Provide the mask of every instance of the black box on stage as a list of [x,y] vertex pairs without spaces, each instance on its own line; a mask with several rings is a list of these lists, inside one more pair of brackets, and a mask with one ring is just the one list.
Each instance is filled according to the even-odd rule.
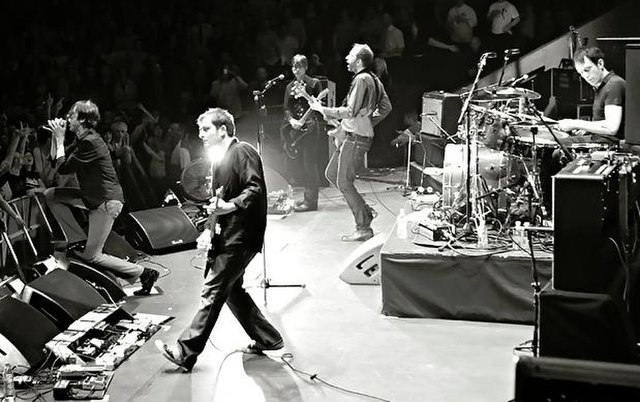
[[515,396],[515,402],[579,401],[584,402],[619,401],[640,401],[640,366],[631,364],[610,363],[557,358],[520,356],[516,365]]
[[640,145],[640,72],[638,72],[638,66],[640,66],[640,44],[629,44],[626,48],[626,74],[625,111],[624,115],[625,121],[625,141],[630,144],[635,145]]
[[620,234],[627,222],[621,222],[621,209],[620,202],[627,203],[620,196],[619,192],[621,183],[618,165],[614,163],[609,165],[605,162],[579,157],[570,163],[553,177],[553,210],[554,232],[553,283],[554,289],[582,292],[606,292],[619,295],[621,272],[617,246],[621,251]]
[[411,160],[416,162],[421,165],[432,167],[443,167],[444,155],[444,150],[447,143],[447,139],[436,135],[420,133],[419,132],[420,142],[417,141],[413,142],[412,155]]
[[147,252],[159,252],[174,251],[174,249],[191,247],[196,243],[199,233],[187,215],[177,206],[165,207],[133,212],[129,213],[129,221],[130,225],[129,230],[126,236],[133,246]]
[[540,356],[603,361],[623,363],[640,363],[634,332],[629,315],[625,310],[620,300],[603,293],[592,293],[561,291],[548,286],[540,293],[539,328],[539,346]]
[[441,91],[434,91],[423,94],[421,121],[422,122],[421,129],[423,133],[439,136],[445,136],[440,128],[444,129],[449,136],[455,135],[457,131],[457,122],[461,112],[462,102],[460,95],[448,93]]

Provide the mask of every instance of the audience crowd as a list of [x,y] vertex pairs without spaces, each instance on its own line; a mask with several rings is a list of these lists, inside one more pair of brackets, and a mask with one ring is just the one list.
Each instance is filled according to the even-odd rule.
[[[338,103],[346,92],[350,77],[343,59],[354,42],[368,43],[376,53],[375,69],[385,85],[394,106],[393,116],[380,129],[391,133],[402,124],[402,115],[417,109],[422,94],[429,90],[450,90],[472,79],[480,53],[514,47],[527,51],[610,9],[616,2],[505,0],[367,0],[341,1],[261,0],[209,1],[146,0],[95,2],[75,0],[41,2],[29,0],[1,3],[2,62],[0,67],[0,158],[1,196],[6,199],[24,195],[29,189],[74,184],[75,177],[59,175],[49,160],[51,133],[44,125],[48,118],[61,117],[77,99],[93,99],[103,113],[99,131],[109,145],[129,211],[157,207],[167,189],[174,187],[184,166],[200,155],[194,118],[208,106],[225,107],[239,119],[254,109],[252,91],[263,89],[266,82],[281,73],[291,76],[289,63],[295,52],[308,55],[310,75],[327,77],[336,83]],[[282,104],[282,97],[267,97],[267,107]]]

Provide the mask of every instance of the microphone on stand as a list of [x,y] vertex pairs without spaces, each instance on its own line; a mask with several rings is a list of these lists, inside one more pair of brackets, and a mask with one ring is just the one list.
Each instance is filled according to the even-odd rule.
[[517,55],[520,53],[520,49],[516,48],[511,48],[513,49],[505,49],[504,51],[505,57],[508,56]]
[[276,83],[276,82],[284,79],[285,78],[284,74],[281,74],[276,77],[267,81],[265,85],[265,87],[269,87]]
[[513,87],[517,86],[516,85],[521,83],[529,79],[529,75],[527,74],[525,74],[520,77],[515,79],[511,82],[510,82],[508,86]]
[[485,52],[487,53],[483,53],[481,57],[488,58],[495,58],[497,57],[497,53],[495,52]]

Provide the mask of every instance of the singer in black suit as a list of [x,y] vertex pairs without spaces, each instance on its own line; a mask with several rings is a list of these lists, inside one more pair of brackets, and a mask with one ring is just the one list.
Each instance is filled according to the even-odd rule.
[[232,115],[224,109],[215,108],[208,110],[198,117],[199,136],[203,141],[207,154],[212,158],[212,188],[218,189],[212,203],[205,208],[214,217],[208,221],[208,227],[198,239],[199,248],[205,248],[210,244],[205,271],[205,281],[201,292],[200,305],[189,327],[185,329],[175,344],[169,345],[157,340],[155,344],[164,357],[185,371],[190,371],[205,347],[222,308],[225,303],[254,342],[242,351],[249,353],[260,353],[267,350],[277,350],[284,347],[282,336],[267,320],[243,287],[243,275],[247,266],[262,248],[266,226],[267,209],[266,188],[262,162],[259,154],[250,144],[239,141],[235,135],[235,123]]

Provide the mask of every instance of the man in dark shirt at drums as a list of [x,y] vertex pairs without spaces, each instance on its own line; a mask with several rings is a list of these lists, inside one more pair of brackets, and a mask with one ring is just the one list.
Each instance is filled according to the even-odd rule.
[[[569,144],[579,142],[608,142],[615,145],[624,138],[624,115],[625,93],[625,80],[605,67],[605,57],[602,51],[596,47],[578,49],[573,58],[575,67],[584,80],[594,88],[595,92],[593,106],[592,121],[569,119],[559,120],[558,129],[565,131],[570,131],[579,136],[585,136],[586,138],[571,137],[563,141]],[[589,137],[584,134],[591,134]]]

